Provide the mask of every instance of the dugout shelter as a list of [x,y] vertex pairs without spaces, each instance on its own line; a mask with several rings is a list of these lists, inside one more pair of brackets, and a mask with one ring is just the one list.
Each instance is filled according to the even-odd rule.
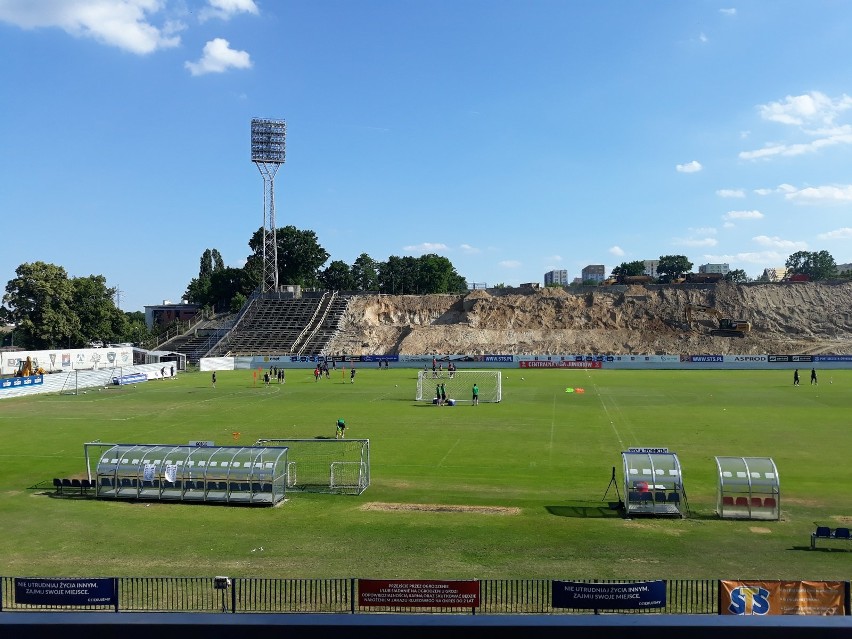
[[[84,444],[88,478],[95,481],[97,498],[116,499],[197,502],[234,505],[275,505],[284,499],[286,490],[287,448],[275,446],[220,446],[204,445],[116,444],[93,442]],[[94,475],[91,469],[92,457],[97,458]]]
[[777,469],[772,458],[766,457],[738,457],[719,456],[715,458],[718,472],[717,513],[721,518],[736,519],[780,520],[780,483]]
[[651,516],[684,517],[688,512],[688,505],[682,479],[681,467],[677,455],[665,448],[632,448],[622,452],[625,502],[625,515],[629,517],[638,515]]

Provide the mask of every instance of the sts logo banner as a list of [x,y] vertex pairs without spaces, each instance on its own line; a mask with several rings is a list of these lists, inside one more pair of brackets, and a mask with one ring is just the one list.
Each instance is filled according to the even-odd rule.
[[735,615],[764,615],[768,614],[770,609],[769,600],[769,590],[758,586],[740,586],[730,591],[730,598],[731,602],[728,608],[728,613]]

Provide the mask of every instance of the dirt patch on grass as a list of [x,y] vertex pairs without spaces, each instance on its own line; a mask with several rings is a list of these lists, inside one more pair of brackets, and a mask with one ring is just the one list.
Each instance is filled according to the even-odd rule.
[[852,516],[835,515],[830,517],[834,521],[845,524],[852,524]]
[[749,529],[752,533],[761,534],[769,534],[772,532],[771,529],[763,527],[750,527]]
[[499,515],[519,515],[522,509],[515,507],[487,506],[428,504],[387,503],[377,502],[370,502],[361,506],[359,510],[370,511],[397,512],[441,512],[464,513]]

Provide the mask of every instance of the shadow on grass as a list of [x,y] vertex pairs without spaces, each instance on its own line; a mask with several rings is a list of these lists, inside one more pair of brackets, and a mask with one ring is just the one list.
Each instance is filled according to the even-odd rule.
[[826,553],[832,553],[836,552],[847,553],[852,551],[852,546],[846,548],[838,546],[826,547],[827,546],[812,548],[808,545],[806,546],[793,546],[788,550],[797,551],[817,552]]
[[623,518],[623,509],[620,502],[570,501],[564,504],[544,507],[550,514],[561,517],[578,518]]

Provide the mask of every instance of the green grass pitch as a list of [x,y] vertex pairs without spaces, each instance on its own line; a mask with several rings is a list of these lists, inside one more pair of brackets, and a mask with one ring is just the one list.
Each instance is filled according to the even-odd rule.
[[[209,373],[183,373],[178,379],[64,396],[0,400],[0,522],[0,574],[7,576],[197,576],[433,578],[508,578],[603,579],[682,578],[848,579],[852,544],[809,552],[809,536],[816,522],[834,527],[852,521],[849,408],[852,404],[852,371],[821,371],[820,386],[792,386],[792,371],[711,371],[503,370],[503,403],[441,407],[414,401],[417,370],[360,368],[354,385],[339,372],[317,383],[309,370],[288,369],[286,385],[254,385],[251,371],[218,372],[217,389],[211,388]],[[218,445],[251,444],[258,438],[333,437],[337,418],[346,418],[348,438],[370,438],[372,485],[360,496],[293,494],[277,509],[54,498],[51,478],[83,476],[83,441],[184,444],[191,440],[214,440]],[[679,455],[692,514],[689,519],[621,519],[602,502],[614,465],[621,480],[620,451],[632,446],[667,447]],[[781,484],[782,521],[720,521],[715,515],[716,455],[769,456],[777,462]],[[585,388],[584,394],[564,393],[568,386]]]

